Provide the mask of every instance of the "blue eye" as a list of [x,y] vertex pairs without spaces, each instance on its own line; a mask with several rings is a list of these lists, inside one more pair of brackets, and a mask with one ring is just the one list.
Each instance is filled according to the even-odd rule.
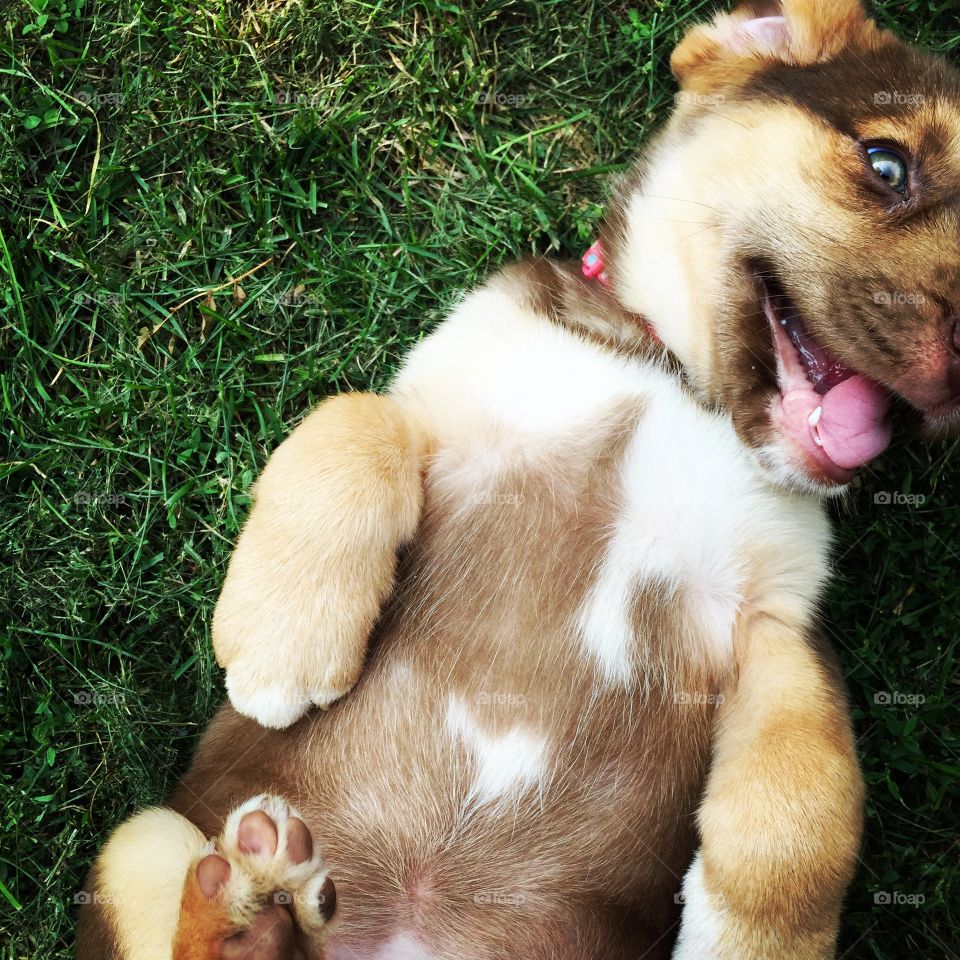
[[898,153],[886,147],[872,147],[867,149],[868,158],[874,172],[882,179],[895,191],[903,194],[907,188],[909,176],[906,162]]

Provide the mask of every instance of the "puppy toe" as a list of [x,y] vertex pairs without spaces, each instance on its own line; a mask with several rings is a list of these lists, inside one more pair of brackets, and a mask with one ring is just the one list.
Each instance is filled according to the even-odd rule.
[[312,835],[304,822],[297,817],[291,816],[287,824],[286,851],[288,859],[295,864],[300,864],[310,860],[313,855],[313,840]]
[[241,816],[237,828],[237,846],[243,853],[250,853],[263,858],[272,858],[277,850],[279,837],[277,827],[273,819],[265,812],[259,809],[255,809]]
[[231,868],[229,862],[224,858],[216,854],[211,854],[206,856],[198,863],[196,868],[197,880],[200,890],[206,899],[210,900],[216,898],[220,891],[229,881],[231,874]]

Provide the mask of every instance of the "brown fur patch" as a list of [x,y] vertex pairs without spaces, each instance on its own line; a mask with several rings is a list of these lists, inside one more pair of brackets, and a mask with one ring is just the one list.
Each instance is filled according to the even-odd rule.
[[121,960],[122,955],[118,945],[116,931],[111,918],[100,900],[100,870],[95,865],[89,872],[84,884],[84,900],[78,915],[76,960]]
[[195,870],[190,870],[184,889],[179,923],[174,940],[172,960],[220,960],[222,943],[235,929],[225,908],[215,899],[207,899],[200,890]]
[[639,358],[662,356],[666,351],[651,334],[645,319],[624,309],[598,281],[585,279],[576,264],[539,258],[531,258],[507,267],[494,279],[494,283],[506,287],[519,303],[551,321],[609,349]]

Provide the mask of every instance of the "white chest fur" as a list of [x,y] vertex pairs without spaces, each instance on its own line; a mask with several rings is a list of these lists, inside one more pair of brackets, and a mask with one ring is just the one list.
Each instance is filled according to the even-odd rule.
[[441,327],[410,355],[392,390],[399,399],[415,408],[435,438],[439,456],[450,454],[447,481],[467,498],[479,495],[491,479],[526,462],[554,462],[558,478],[570,467],[556,452],[574,436],[587,437],[618,402],[635,398],[643,409],[619,463],[620,502],[604,556],[577,619],[583,650],[607,683],[630,685],[638,669],[630,612],[632,600],[645,585],[654,586],[686,619],[694,653],[720,665],[729,657],[736,618],[742,610],[773,606],[805,619],[811,612],[826,574],[828,528],[817,500],[775,487],[763,477],[726,416],[703,409],[673,377],[657,366],[618,356],[521,306],[504,290],[484,288],[467,297]]

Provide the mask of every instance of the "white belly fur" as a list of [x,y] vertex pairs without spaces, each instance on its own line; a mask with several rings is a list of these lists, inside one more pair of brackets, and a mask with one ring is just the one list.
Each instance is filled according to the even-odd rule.
[[436,438],[438,458],[449,454],[449,482],[467,498],[481,493],[504,468],[556,458],[555,473],[560,480],[569,463],[555,452],[563,441],[563,458],[569,455],[571,437],[590,435],[619,400],[642,398],[643,412],[621,459],[622,502],[608,550],[578,619],[584,652],[609,684],[629,684],[635,666],[628,603],[639,583],[652,582],[678,593],[693,636],[703,640],[692,654],[719,666],[729,659],[736,618],[746,610],[775,609],[806,620],[812,612],[827,574],[829,528],[817,499],[773,487],[762,475],[727,417],[702,408],[674,377],[655,364],[618,355],[520,306],[502,289],[486,287],[469,294],[443,324],[411,353],[393,385],[392,394],[415,409]]

